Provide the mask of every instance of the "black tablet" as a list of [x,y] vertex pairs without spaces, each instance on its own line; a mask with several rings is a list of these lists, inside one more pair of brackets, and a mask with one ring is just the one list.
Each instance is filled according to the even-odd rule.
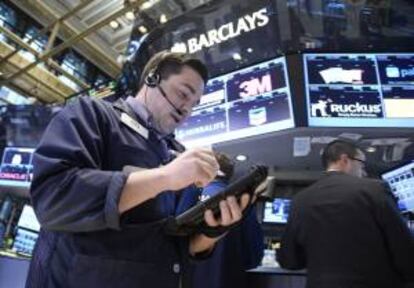
[[180,235],[190,234],[191,231],[204,224],[204,212],[210,208],[216,216],[220,213],[219,202],[225,199],[229,196],[234,196],[238,199],[240,199],[241,195],[248,192],[251,196],[256,192],[256,194],[266,191],[262,189],[259,191],[255,191],[261,183],[266,180],[268,173],[268,168],[265,166],[253,166],[248,173],[230,184],[220,192],[205,201],[199,203],[176,217],[169,222],[168,233]]

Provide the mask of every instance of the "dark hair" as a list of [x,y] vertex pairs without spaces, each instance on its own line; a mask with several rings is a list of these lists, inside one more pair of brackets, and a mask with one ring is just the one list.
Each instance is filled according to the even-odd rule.
[[140,88],[145,82],[145,78],[151,73],[158,73],[161,79],[167,79],[171,75],[180,73],[182,68],[185,66],[187,66],[191,68],[198,73],[203,80],[206,85],[208,78],[208,70],[204,63],[197,59],[189,57],[187,54],[182,53],[170,52],[166,51],[162,51],[152,56],[145,66],[143,71],[141,75],[140,84]]
[[218,152],[215,152],[215,157],[219,165],[220,169],[220,171],[224,173],[224,175],[222,176],[217,176],[217,178],[227,181],[229,181],[233,175],[234,171],[234,163],[226,154]]
[[339,160],[341,155],[344,154],[352,158],[356,157],[359,149],[357,145],[351,142],[343,140],[335,140],[331,142],[324,148],[321,158],[323,167],[326,169],[330,164]]

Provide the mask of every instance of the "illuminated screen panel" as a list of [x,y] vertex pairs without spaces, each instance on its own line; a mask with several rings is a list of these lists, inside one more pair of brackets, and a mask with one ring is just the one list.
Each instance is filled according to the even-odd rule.
[[382,85],[414,85],[414,54],[394,54],[388,55],[382,54],[378,54],[376,57],[378,63],[379,69],[379,73]]
[[309,126],[342,127],[414,127],[414,54],[401,53],[397,54],[304,54],[305,87],[307,96],[308,114],[308,120]]
[[263,213],[263,217],[262,219],[263,223],[272,224],[286,224],[288,219],[290,209],[291,201],[290,199],[276,198],[272,200],[274,201],[269,202],[265,202]]
[[386,173],[382,174],[382,179],[388,183],[390,187],[391,191],[398,200],[398,206],[402,212],[410,211],[414,211],[414,162],[412,162],[399,167],[398,167]]
[[6,185],[22,187],[29,187],[33,174],[32,156],[34,151],[34,148],[29,148],[7,147],[4,151],[3,156],[2,163],[0,167],[0,185]]
[[383,87],[383,97],[385,113],[388,118],[395,118],[399,119],[410,118],[414,119],[414,85],[410,86],[401,86],[397,87],[387,86]]
[[212,79],[207,84],[199,105],[195,107],[191,116],[176,132],[177,138],[187,146],[201,146],[226,141],[272,132],[294,127],[290,90],[287,74],[285,58],[281,57],[270,61],[265,62]]
[[40,231],[40,224],[37,219],[33,209],[32,206],[30,206],[26,204],[23,208],[21,215],[18,222],[17,226],[23,228],[28,229],[32,231],[36,231],[36,232]]

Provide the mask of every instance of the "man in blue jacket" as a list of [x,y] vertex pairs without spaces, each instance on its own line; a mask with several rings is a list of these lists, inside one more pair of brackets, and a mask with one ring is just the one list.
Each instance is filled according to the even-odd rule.
[[[33,257],[26,287],[118,287],[181,288],[182,276],[186,269],[189,258],[203,256],[211,250],[218,239],[199,234],[189,237],[173,237],[165,233],[166,219],[175,215],[179,200],[179,191],[194,184],[205,186],[215,178],[218,170],[218,164],[212,152],[204,149],[195,149],[184,152],[173,160],[168,144],[169,135],[190,115],[192,109],[200,100],[207,77],[206,67],[199,61],[181,54],[164,52],[154,56],[144,69],[141,87],[136,96],[112,104],[92,98],[82,98],[68,105],[52,119],[34,155],[34,177],[31,189],[31,200],[42,227]],[[205,221],[210,226],[230,226],[241,219],[242,211],[249,201],[248,195],[244,195],[240,204],[231,196],[221,203],[220,218],[215,218],[210,210],[205,213]],[[127,166],[140,167],[134,170],[125,170]]]
[[[192,287],[197,288],[226,288],[228,287],[247,288],[248,282],[246,270],[256,268],[260,263],[263,256],[264,242],[262,230],[257,220],[256,211],[253,206],[247,213],[240,225],[229,231],[225,237],[217,243],[211,257],[203,261],[194,262],[192,266]],[[218,161],[222,174],[217,175],[214,181],[204,188],[201,195],[201,201],[204,201],[223,190],[229,183],[234,173],[234,164],[224,153],[216,153],[216,158]]]

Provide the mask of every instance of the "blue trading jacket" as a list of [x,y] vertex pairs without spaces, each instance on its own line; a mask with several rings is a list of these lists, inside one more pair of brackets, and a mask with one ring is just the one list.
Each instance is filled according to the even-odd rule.
[[[194,262],[191,266],[191,279],[192,287],[197,288],[224,288],[233,287],[242,288],[247,287],[247,274],[245,270],[257,267],[260,263],[263,255],[264,243],[262,230],[259,223],[257,222],[255,209],[251,209],[240,225],[229,231],[227,235],[216,244],[214,251],[210,257],[204,261]],[[216,180],[209,184],[202,192],[202,198],[212,196],[222,190],[226,185],[224,181]],[[180,204],[184,207],[194,205],[199,199],[198,194],[191,190],[186,190],[183,194]],[[184,210],[180,206],[178,210]]]
[[[66,107],[52,119],[34,155],[34,177],[31,189],[31,199],[37,216],[42,227],[33,257],[26,287],[40,288],[51,287],[114,287],[177,288],[187,260],[188,243],[187,239],[168,236],[163,233],[164,218],[174,215],[178,202],[177,193],[166,192],[128,211],[120,216],[117,209],[118,201],[127,176],[122,170],[127,165],[149,168],[153,168],[169,161],[170,156],[165,141],[150,128],[148,139],[121,122],[121,113],[131,114],[131,110],[127,103],[122,101],[113,104],[90,98],[83,98]],[[146,125],[142,119],[136,118],[141,125]]]

